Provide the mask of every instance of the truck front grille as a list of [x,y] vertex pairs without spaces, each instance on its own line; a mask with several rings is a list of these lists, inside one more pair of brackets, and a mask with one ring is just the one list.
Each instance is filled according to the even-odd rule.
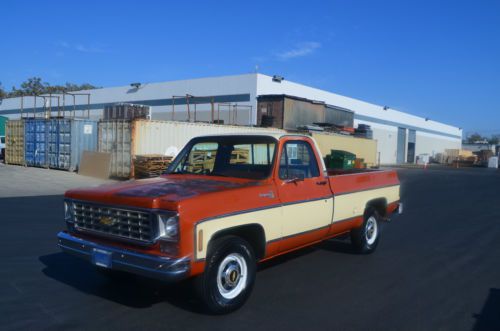
[[146,244],[151,243],[156,239],[158,231],[151,213],[143,211],[114,208],[83,202],[78,202],[72,201],[73,213],[73,220],[75,228],[79,230],[91,232],[96,234],[110,237],[114,237],[128,241],[132,241]]

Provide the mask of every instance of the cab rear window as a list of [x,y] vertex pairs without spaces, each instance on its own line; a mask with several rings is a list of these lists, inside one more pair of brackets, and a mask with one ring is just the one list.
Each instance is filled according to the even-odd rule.
[[169,168],[167,173],[186,174],[199,174],[217,176],[256,179],[263,179],[270,176],[277,142],[274,138],[265,136],[223,136],[221,137],[213,137],[197,138],[191,141],[189,145],[182,151]]

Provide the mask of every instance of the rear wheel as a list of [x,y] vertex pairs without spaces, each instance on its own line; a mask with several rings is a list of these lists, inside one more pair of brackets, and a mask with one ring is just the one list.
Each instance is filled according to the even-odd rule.
[[370,207],[365,212],[364,217],[364,221],[361,227],[351,230],[351,241],[354,247],[358,252],[363,254],[367,254],[371,253],[375,251],[379,241],[380,235],[380,218],[376,210]]
[[229,236],[218,239],[210,245],[210,250],[204,274],[197,279],[197,287],[202,300],[209,311],[218,314],[222,314],[231,312],[241,307],[248,298],[252,290],[255,279],[256,269],[256,262],[252,247],[244,240],[235,236]]

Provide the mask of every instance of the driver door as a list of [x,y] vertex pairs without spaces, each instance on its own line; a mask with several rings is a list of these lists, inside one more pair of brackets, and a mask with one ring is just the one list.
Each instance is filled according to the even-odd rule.
[[323,239],[327,234],[333,217],[333,198],[328,183],[328,179],[324,177],[323,172],[318,165],[318,157],[313,146],[307,138],[301,139],[293,138],[283,143],[279,156],[279,169],[276,178],[276,184],[279,197],[283,206],[283,220],[282,231],[283,235],[280,246],[280,251],[286,251]]

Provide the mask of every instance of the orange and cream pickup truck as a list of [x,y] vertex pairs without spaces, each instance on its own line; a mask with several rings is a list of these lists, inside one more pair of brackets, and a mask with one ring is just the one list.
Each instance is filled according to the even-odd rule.
[[343,234],[350,234],[352,244],[361,253],[372,253],[379,243],[381,222],[389,220],[391,214],[401,212],[399,180],[395,171],[371,170],[328,171],[314,140],[309,136],[294,134],[263,134],[202,136],[192,139],[182,150],[162,176],[153,179],[135,180],[85,189],[69,190],[65,195],[65,220],[67,229],[58,234],[58,244],[63,251],[85,259],[110,275],[125,271],[168,281],[192,278],[206,307],[214,313],[230,312],[241,306],[250,295],[256,276],[256,264],[288,252]]

